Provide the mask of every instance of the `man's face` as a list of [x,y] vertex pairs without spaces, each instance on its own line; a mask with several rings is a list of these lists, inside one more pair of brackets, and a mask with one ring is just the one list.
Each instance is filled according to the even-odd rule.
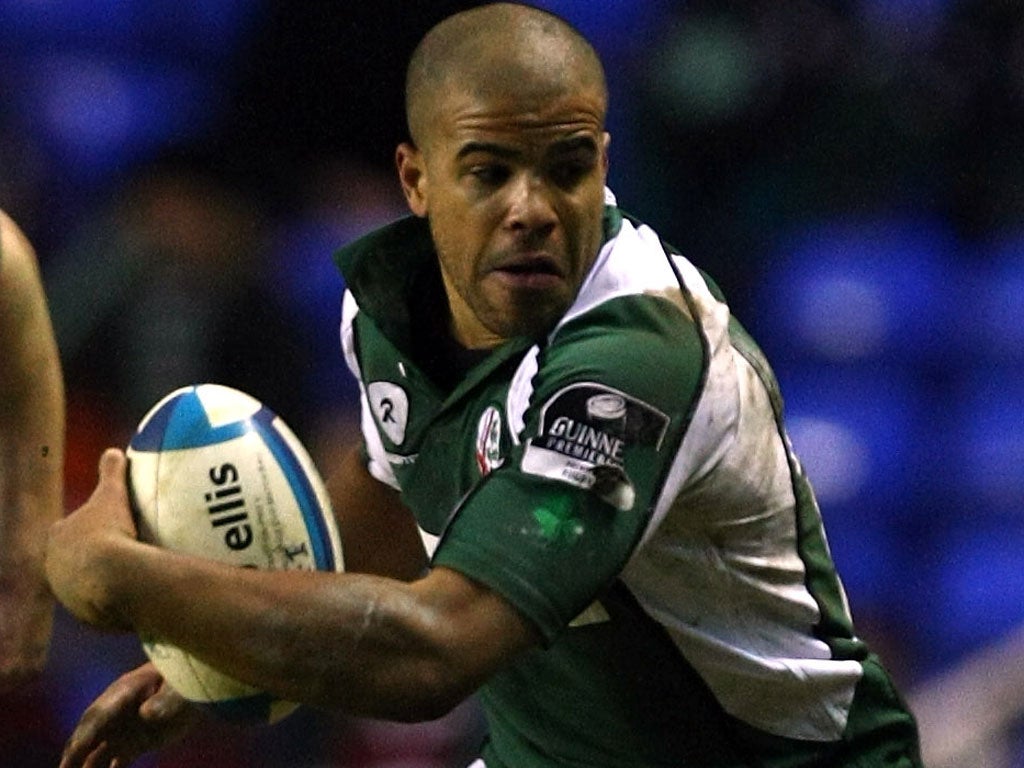
[[597,89],[527,88],[486,92],[449,89],[434,114],[438,116],[421,148],[404,145],[398,151],[399,172],[413,213],[428,217],[453,315],[454,331],[461,342],[472,348],[487,348],[513,336],[548,332],[573,301],[601,246],[608,136],[603,130],[604,101]]

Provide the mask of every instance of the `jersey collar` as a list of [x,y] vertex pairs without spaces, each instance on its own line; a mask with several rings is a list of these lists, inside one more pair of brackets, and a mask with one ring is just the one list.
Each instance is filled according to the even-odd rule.
[[[334,260],[359,306],[389,338],[400,345],[409,340],[411,298],[424,276],[424,270],[438,271],[439,267],[427,219],[408,215],[374,231],[335,251]],[[606,203],[603,216],[603,245],[616,236],[621,228],[623,217],[610,190],[606,190]]]

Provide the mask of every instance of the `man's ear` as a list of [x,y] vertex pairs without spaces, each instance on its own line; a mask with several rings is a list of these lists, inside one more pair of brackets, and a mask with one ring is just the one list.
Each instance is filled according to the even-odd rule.
[[407,203],[413,214],[424,218],[427,214],[427,181],[424,161],[422,152],[411,143],[405,142],[397,146],[395,158],[398,174]]

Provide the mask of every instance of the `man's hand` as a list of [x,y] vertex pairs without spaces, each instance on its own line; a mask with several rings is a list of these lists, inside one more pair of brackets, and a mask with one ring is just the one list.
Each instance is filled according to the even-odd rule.
[[131,514],[126,483],[126,456],[121,450],[111,448],[104,451],[99,464],[99,482],[89,499],[77,510],[51,527],[46,552],[46,575],[53,593],[67,609],[81,621],[104,629],[131,629],[122,617],[113,597],[112,580],[117,572],[117,551],[135,542],[137,534]]
[[179,739],[200,719],[201,712],[166,683],[152,664],[146,664],[124,675],[114,682],[86,709],[67,742],[59,768],[75,768],[87,766],[91,768],[125,768],[141,754],[167,745]]

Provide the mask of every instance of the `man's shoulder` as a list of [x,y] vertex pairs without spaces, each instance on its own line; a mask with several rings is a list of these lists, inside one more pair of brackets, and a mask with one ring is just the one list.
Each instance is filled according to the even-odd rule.
[[654,229],[628,214],[622,214],[617,232],[604,243],[592,270],[575,301],[548,338],[539,358],[538,385],[548,393],[577,381],[596,382],[641,399],[669,412],[687,403],[701,388],[713,354],[729,345],[730,312],[714,282],[662,238]]
[[587,340],[600,344],[605,343],[658,347],[667,342],[670,346],[693,336],[707,321],[700,306],[693,302],[695,292],[712,304],[719,300],[701,273],[647,225],[628,215],[622,215],[614,235],[605,241],[588,276],[573,303],[562,317],[549,338],[552,345],[582,343]]

